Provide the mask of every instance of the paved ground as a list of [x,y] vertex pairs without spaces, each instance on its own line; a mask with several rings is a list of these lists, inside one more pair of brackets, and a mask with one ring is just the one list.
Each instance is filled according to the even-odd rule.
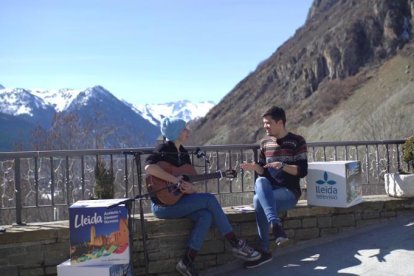
[[244,269],[240,261],[206,272],[207,276],[254,275],[262,276],[271,275],[364,275],[386,276],[414,275],[414,213],[409,214],[386,222],[326,238],[311,241],[285,248],[275,250],[272,261],[254,269]]

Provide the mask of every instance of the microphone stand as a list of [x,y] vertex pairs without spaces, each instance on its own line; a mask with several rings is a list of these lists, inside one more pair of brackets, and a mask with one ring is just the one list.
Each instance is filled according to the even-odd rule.
[[197,146],[195,153],[197,158],[203,158],[205,162],[205,166],[207,169],[207,165],[211,164],[210,163],[210,161],[205,152],[203,151],[198,147]]
[[[132,276],[134,275],[133,260],[133,230],[134,228],[132,224],[133,223],[132,218],[132,202],[136,200],[135,196],[134,198],[128,198],[115,204],[113,204],[107,207],[109,210],[109,208],[113,208],[120,205],[125,204],[126,209],[127,207],[128,219],[129,239],[129,265],[130,275]],[[147,263],[145,263],[145,264],[147,268]],[[144,249],[144,253],[145,255],[145,251]],[[142,224],[141,227],[143,227]],[[145,274],[148,275],[148,273]],[[127,275],[129,274],[124,274]]]
[[[204,162],[204,172],[207,173],[208,169],[209,164],[210,166],[210,161],[205,152],[203,151],[198,147],[197,146],[195,153],[197,158],[203,158]],[[207,184],[207,180],[205,180],[204,182],[205,188]]]
[[130,254],[130,262],[131,276],[134,276],[133,269],[133,238],[132,215],[132,202],[135,202],[135,200],[139,200],[140,217],[141,233],[142,242],[144,255],[145,271],[145,275],[149,275],[148,266],[148,255],[146,243],[146,233],[144,217],[142,199],[148,199],[154,192],[142,194],[142,189],[141,166],[141,159],[140,157],[142,152],[133,152],[129,151],[124,153],[125,155],[130,154],[134,155],[134,160],[136,164],[137,171],[138,177],[138,194],[134,197],[130,198],[126,198],[126,199],[115,204],[108,206],[108,208],[112,208],[121,204],[125,204],[127,208],[128,212],[128,224],[129,232]]
[[130,259],[131,275],[134,276],[133,271],[133,239],[132,216],[131,212],[132,208],[132,202],[135,202],[135,200],[139,200],[140,217],[141,233],[142,243],[144,255],[145,269],[145,275],[149,275],[148,266],[148,255],[146,241],[146,231],[144,217],[142,201],[143,199],[147,199],[158,192],[167,189],[171,188],[171,185],[167,185],[159,189],[149,192],[145,194],[142,194],[142,189],[141,166],[141,156],[142,152],[136,151],[136,152],[129,151],[127,152],[123,152],[124,155],[133,154],[138,176],[138,194],[134,197],[123,200],[115,204],[109,206],[106,208],[112,208],[124,203],[128,210],[128,225],[129,231],[130,253]]

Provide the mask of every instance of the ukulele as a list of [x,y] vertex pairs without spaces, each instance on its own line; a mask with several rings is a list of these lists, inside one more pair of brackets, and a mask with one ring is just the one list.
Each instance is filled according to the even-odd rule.
[[[182,176],[183,180],[193,183],[199,181],[224,177],[229,178],[235,178],[237,175],[236,170],[218,171],[214,173],[204,174],[198,174],[193,166],[189,164],[185,164],[179,167],[177,167],[169,163],[161,161],[156,164],[169,173],[175,176]],[[146,183],[148,192],[155,194],[155,195],[159,201],[166,205],[172,205],[176,203],[184,194],[180,191],[178,183],[171,183],[156,177],[148,174],[146,177]]]

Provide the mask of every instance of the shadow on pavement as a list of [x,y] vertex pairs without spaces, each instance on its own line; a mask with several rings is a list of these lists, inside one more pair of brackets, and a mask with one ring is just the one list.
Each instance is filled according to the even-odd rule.
[[272,261],[256,268],[250,269],[244,269],[241,262],[237,262],[209,271],[204,275],[263,275],[382,275],[413,275],[414,245],[414,213],[381,223],[359,229],[352,230],[335,235],[294,245],[289,248],[277,248],[274,252]]

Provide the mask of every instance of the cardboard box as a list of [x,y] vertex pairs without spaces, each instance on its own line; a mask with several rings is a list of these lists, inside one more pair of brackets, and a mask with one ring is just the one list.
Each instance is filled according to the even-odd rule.
[[361,165],[359,161],[332,161],[328,162],[310,162],[308,165],[308,174],[306,178],[307,188],[307,200],[309,205],[335,207],[349,207],[357,204],[363,201],[362,195],[361,176]]
[[97,266],[78,266],[72,265],[70,259],[57,266],[57,275],[60,276],[107,276],[131,276],[131,272],[129,264],[104,264]]
[[70,238],[70,247],[71,265],[78,265],[123,264],[128,264],[130,259],[129,244],[128,215],[126,205],[122,205],[111,208],[107,208],[114,204],[124,201],[126,199],[109,199],[107,200],[85,200],[79,201],[70,206],[69,210]]

